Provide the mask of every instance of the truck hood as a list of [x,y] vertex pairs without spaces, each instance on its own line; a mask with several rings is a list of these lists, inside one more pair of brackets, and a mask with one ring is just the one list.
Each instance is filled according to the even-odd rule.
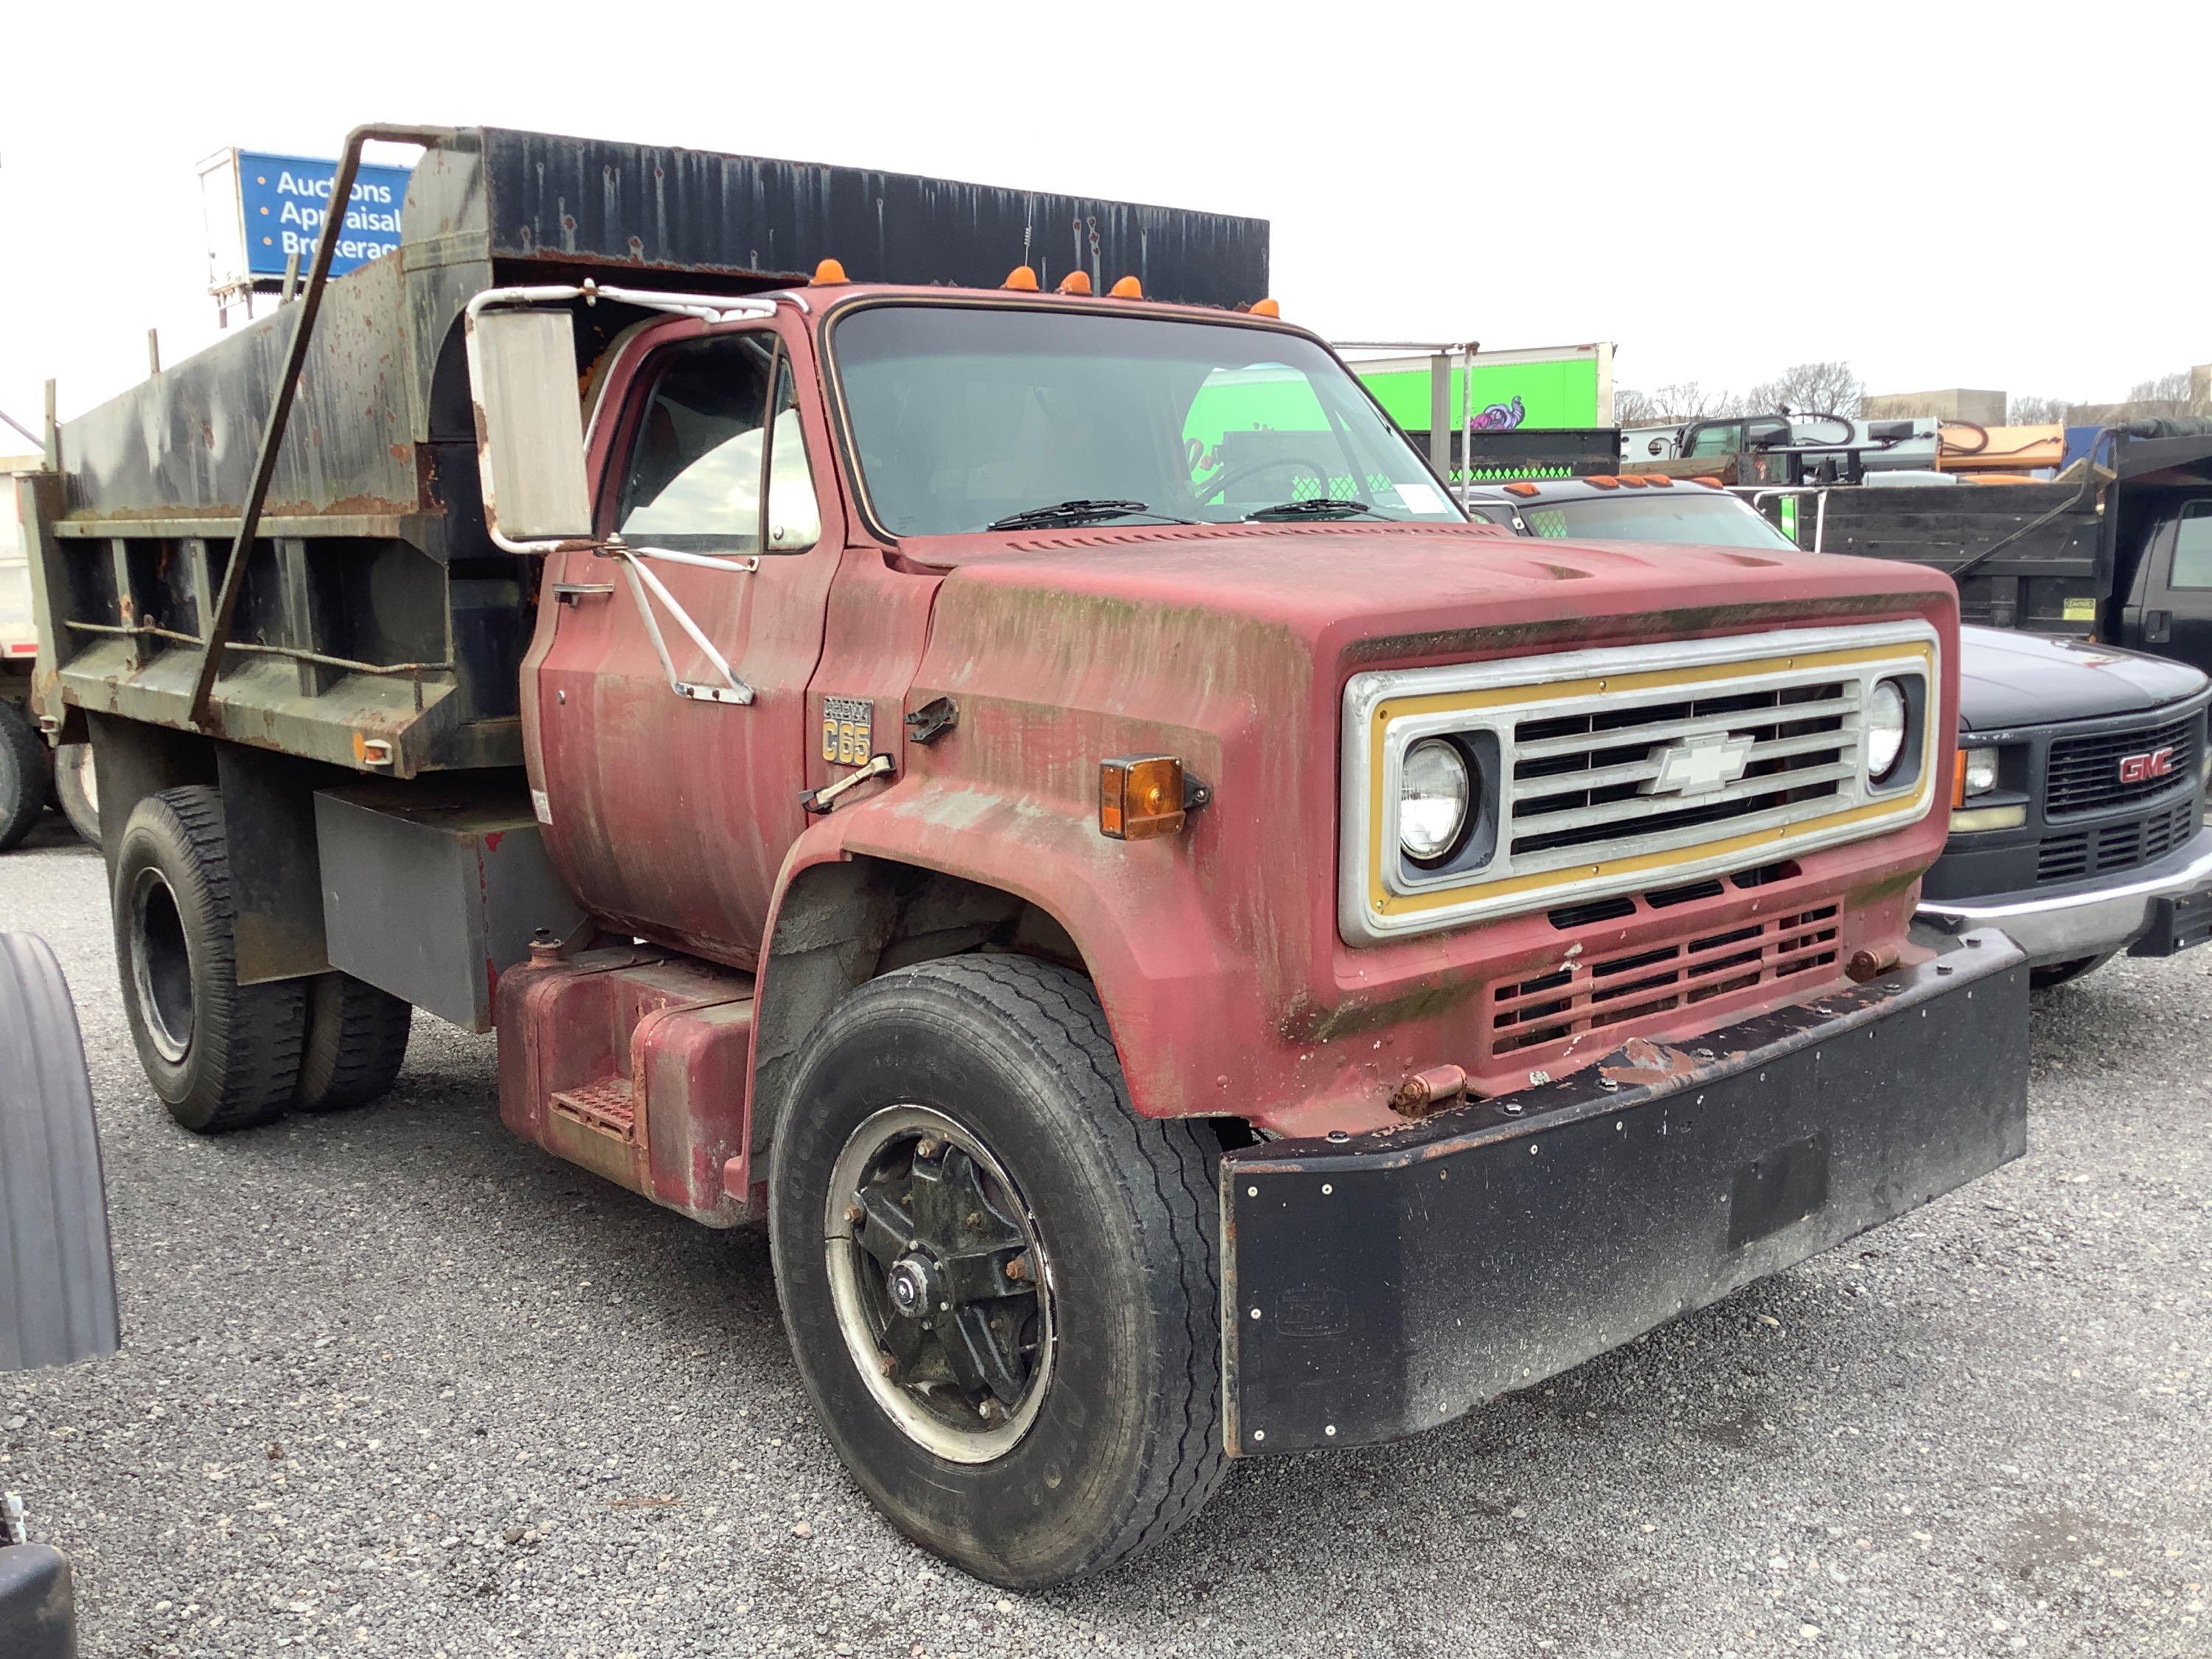
[[2075,641],[2051,639],[2002,629],[1970,626],[1960,628],[1960,726],[1966,731],[1984,732],[2146,711],[2195,696],[2209,684],[2204,674],[2185,664]]
[[939,616],[1021,591],[1067,604],[1178,611],[1200,633],[1229,620],[1300,638],[1316,664],[1346,648],[1352,657],[1440,658],[1477,647],[1482,654],[1649,635],[1650,617],[1663,614],[1668,632],[1686,635],[1926,608],[1947,584],[1918,567],[1821,555],[1610,542],[1534,542],[1489,526],[1339,524],[1323,526],[1135,526],[907,541],[900,550],[910,562],[949,572],[939,603]]

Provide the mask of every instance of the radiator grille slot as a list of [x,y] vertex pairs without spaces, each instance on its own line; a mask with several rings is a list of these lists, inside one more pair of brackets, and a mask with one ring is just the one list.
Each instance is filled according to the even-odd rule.
[[2045,837],[2038,848],[2038,881],[2057,883],[2135,868],[2165,856],[2190,838],[2196,827],[2196,805],[2193,798],[2167,809],[2122,823],[2097,825]]
[[1533,1060],[1589,1030],[1656,1018],[1705,1000],[1832,966],[1837,962],[1837,905],[1832,902],[1577,964],[1536,977],[1494,986],[1491,994],[1491,1053]]
[[[2203,715],[2194,714],[2149,728],[2060,738],[2051,744],[2046,775],[2045,816],[2057,817],[2153,799],[2196,785],[2200,761]],[[2171,750],[2169,769],[2157,776],[2128,781],[2121,775],[2124,761]]]

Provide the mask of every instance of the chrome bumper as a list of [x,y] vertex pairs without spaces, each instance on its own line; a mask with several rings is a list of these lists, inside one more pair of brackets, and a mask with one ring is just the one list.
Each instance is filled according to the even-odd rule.
[[2152,933],[2162,907],[2200,895],[2212,895],[2212,828],[2207,828],[2161,860],[2098,881],[2057,889],[1989,896],[1971,901],[1947,900],[1923,903],[1918,919],[1949,934],[1988,927],[2000,929],[2018,943],[2032,966],[2048,965],[2127,949]]

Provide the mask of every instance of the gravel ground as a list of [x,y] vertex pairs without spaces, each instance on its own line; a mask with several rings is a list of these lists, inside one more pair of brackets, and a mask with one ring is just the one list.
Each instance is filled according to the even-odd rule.
[[76,1555],[88,1654],[863,1655],[1575,1653],[2168,1654],[2212,1652],[2212,951],[2157,963],[2120,962],[2083,984],[2039,997],[2029,1156],[1960,1194],[1532,1391],[1396,1447],[1243,1466],[1197,1523],[1168,1547],[1103,1579],[1042,1596],[1008,1596],[936,1564],[875,1518],[811,1425],[780,1327],[762,1232],[710,1233],[514,1141],[496,1123],[491,1043],[422,1020],[397,1097],[372,1111],[201,1141],[172,1127],[145,1086],[118,1008],[99,863],[55,830],[0,861],[0,926],[43,933],[71,974],[102,1116],[127,1345],[112,1360],[0,1381],[0,1481],[26,1494],[35,1532]]

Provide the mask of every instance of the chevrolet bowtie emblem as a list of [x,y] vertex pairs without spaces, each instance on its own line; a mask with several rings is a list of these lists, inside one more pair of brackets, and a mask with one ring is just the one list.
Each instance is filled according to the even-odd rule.
[[1752,736],[1711,732],[1696,734],[1682,741],[1652,750],[1649,757],[1659,765],[1657,774],[1641,786],[1641,793],[1650,795],[1673,794],[1693,796],[1716,792],[1743,775],[1754,741]]

